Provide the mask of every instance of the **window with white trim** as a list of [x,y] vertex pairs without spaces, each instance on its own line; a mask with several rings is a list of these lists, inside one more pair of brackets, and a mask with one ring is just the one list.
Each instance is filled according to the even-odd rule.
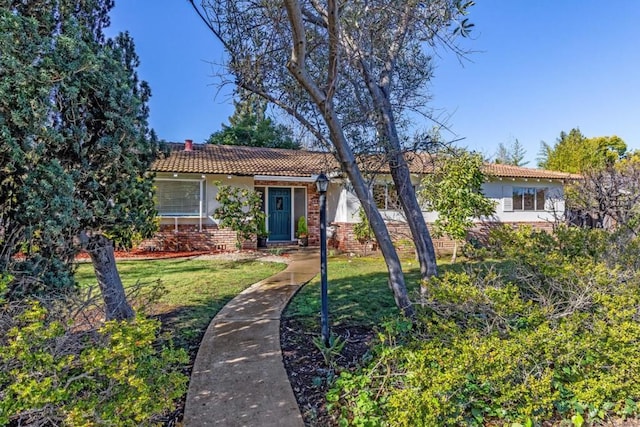
[[545,210],[546,190],[545,188],[526,187],[513,187],[512,192],[512,196],[513,210],[532,211],[540,211]]
[[204,181],[200,180],[164,180],[158,179],[156,182],[156,196],[158,213],[162,216],[200,216],[203,208]]

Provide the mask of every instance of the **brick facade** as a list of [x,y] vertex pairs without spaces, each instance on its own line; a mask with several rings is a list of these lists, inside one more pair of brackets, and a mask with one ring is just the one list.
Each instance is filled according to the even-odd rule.
[[[334,233],[329,238],[328,246],[332,247],[344,252],[349,252],[361,254],[377,250],[376,244],[366,244],[358,241],[355,237],[353,230],[354,223],[332,223]],[[402,222],[388,222],[387,226],[394,244],[398,251],[404,254],[413,253],[414,249],[413,240],[408,225]],[[515,228],[521,225],[527,225],[531,226],[535,229],[551,232],[553,228],[553,224],[548,222],[534,222],[530,223],[479,223],[469,232],[469,236],[483,241],[492,226],[506,225],[510,225]],[[451,254],[454,248],[454,241],[446,237],[436,238],[432,237],[435,251],[438,257]],[[430,231],[433,224],[428,224]]]
[[[197,224],[180,224],[177,228],[171,224],[162,224],[158,232],[151,238],[147,239],[140,243],[138,247],[144,250],[157,251],[209,251],[213,252],[222,251],[232,251],[236,249],[236,232],[229,229],[222,229],[214,225],[203,225],[201,232]],[[243,242],[243,249],[256,249],[256,240]]]

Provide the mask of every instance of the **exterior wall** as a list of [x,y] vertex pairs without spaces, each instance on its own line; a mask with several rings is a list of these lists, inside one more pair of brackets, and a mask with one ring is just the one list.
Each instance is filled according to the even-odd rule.
[[[481,218],[484,221],[503,223],[533,223],[554,221],[557,213],[564,213],[564,199],[563,184],[559,182],[531,180],[495,180],[485,183],[482,188],[484,194],[496,203],[496,214],[490,218]],[[509,210],[507,201],[512,199],[512,187],[524,187],[543,188],[547,190],[545,205],[545,210],[531,211],[519,211]],[[354,193],[346,186],[340,190],[334,221],[342,223],[358,222],[358,211],[360,204]],[[382,217],[388,222],[395,222],[404,221],[402,212],[394,210],[381,210]],[[428,223],[434,222],[438,217],[437,212],[423,211],[423,215]]]
[[[482,188],[484,195],[496,202],[496,212],[495,216],[486,220],[504,223],[532,223],[550,221],[554,221],[556,213],[562,214],[565,208],[563,184],[560,182],[533,180],[525,180],[499,179],[485,183]],[[545,210],[531,211],[515,211],[509,208],[513,187],[523,187],[542,188],[546,189]]]
[[[526,224],[538,229],[551,231],[557,213],[564,213],[564,199],[563,186],[561,182],[530,180],[509,180],[496,179],[483,184],[483,191],[485,195],[496,203],[496,214],[490,218],[482,218],[470,232],[470,236],[481,239],[486,235],[490,227],[499,225],[508,224],[515,226]],[[370,250],[366,245],[357,241],[353,233],[353,224],[359,221],[357,213],[360,206],[359,201],[347,185],[336,191],[337,202],[333,224],[335,232],[329,243],[333,247],[343,251],[361,253]],[[509,210],[509,202],[512,197],[512,190],[513,186],[520,187],[546,188],[545,210],[531,211],[517,211]],[[395,245],[400,252],[413,251],[412,237],[401,212],[393,210],[381,210],[381,214],[385,220]],[[453,252],[454,242],[447,238],[432,238],[437,255]],[[422,211],[430,230],[438,216],[437,212]]]
[[[367,244],[359,242],[355,237],[353,231],[354,223],[333,223],[332,226],[335,231],[329,240],[328,247],[337,249],[344,252],[356,253],[361,254],[374,252],[378,250],[376,245],[371,243]],[[387,226],[391,235],[393,242],[399,253],[406,254],[413,254],[414,250],[413,242],[408,225],[403,222],[387,222]],[[485,240],[488,233],[491,228],[499,225],[510,225],[515,228],[524,223],[513,223],[484,222],[486,223],[478,223],[469,231],[469,238],[475,238],[481,241]],[[444,256],[452,253],[454,248],[454,241],[446,237],[436,238],[432,237],[435,251],[438,257]],[[540,221],[536,222],[525,223],[536,229],[551,232],[554,224],[548,222]],[[432,223],[427,223],[431,231],[433,225]]]
[[[235,250],[236,233],[230,230],[220,229],[213,217],[213,213],[218,205],[215,199],[217,192],[217,181],[224,184],[249,188],[262,187],[305,187],[307,196],[307,210],[306,214],[309,232],[309,246],[319,246],[319,198],[314,182],[294,182],[290,180],[256,180],[252,177],[242,177],[218,175],[180,174],[177,178],[170,174],[158,174],[158,178],[201,179],[205,181],[205,194],[203,208],[203,218],[193,217],[160,217],[160,230],[154,238],[144,241],[139,247],[152,250],[209,251]],[[496,202],[496,214],[491,218],[486,218],[470,233],[480,238],[486,234],[487,227],[500,224],[528,224],[540,229],[550,229],[556,212],[564,212],[564,196],[562,183],[549,181],[543,182],[536,180],[510,180],[495,179],[482,185],[484,194]],[[357,214],[360,204],[348,182],[332,181],[327,194],[327,214],[329,247],[333,247],[342,251],[362,253],[372,250],[371,246],[358,242],[353,235],[353,224],[359,220]],[[511,211],[508,208],[513,186],[544,188],[548,191],[544,211]],[[392,210],[383,210],[382,213],[399,252],[413,251],[412,239],[408,228],[400,212]],[[437,254],[450,253],[453,248],[453,241],[447,238],[433,239]],[[431,225],[437,218],[437,213],[424,211],[425,220]],[[256,240],[244,242],[243,248],[256,249]],[[268,242],[272,245],[287,242]]]
[[[218,227],[218,221],[213,218],[213,214],[219,203],[215,200],[218,190],[217,183],[247,188],[264,187],[276,187],[305,188],[307,197],[306,215],[309,232],[309,246],[319,246],[319,196],[316,190],[314,182],[299,182],[272,180],[256,180],[252,177],[243,177],[220,175],[181,174],[177,176],[170,174],[158,174],[156,178],[165,179],[175,179],[204,180],[205,186],[203,205],[203,217],[193,216],[159,216],[160,228],[154,237],[144,241],[138,246],[143,249],[161,251],[230,251],[236,249],[236,232]],[[256,240],[250,240],[243,243],[243,249],[256,249]],[[272,246],[290,242],[267,242]],[[292,239],[294,235],[294,225],[292,222]],[[328,202],[332,190],[328,194]]]
[[[236,232],[229,229],[220,229],[215,225],[204,225],[201,231],[198,224],[184,224],[178,225],[177,232],[174,225],[170,224],[161,224],[159,230],[152,238],[144,240],[138,247],[143,250],[154,251],[206,251],[210,252],[219,251],[231,251],[236,250]],[[243,249],[256,249],[256,241],[246,241],[243,245]]]

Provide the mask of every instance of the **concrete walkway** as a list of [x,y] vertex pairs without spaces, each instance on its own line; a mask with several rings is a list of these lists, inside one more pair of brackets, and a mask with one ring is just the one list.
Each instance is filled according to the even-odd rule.
[[218,313],[209,326],[202,341],[195,361],[187,395],[184,418],[184,427],[223,426],[300,427],[304,425],[283,364],[279,335],[281,312],[298,288],[319,273],[319,252],[310,250],[292,254],[292,261],[285,270],[248,288],[231,301]]

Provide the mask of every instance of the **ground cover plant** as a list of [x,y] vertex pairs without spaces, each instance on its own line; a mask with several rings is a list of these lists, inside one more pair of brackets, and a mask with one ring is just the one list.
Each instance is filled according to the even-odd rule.
[[[301,402],[307,425],[434,425],[506,425],[510,426],[636,424],[640,399],[640,353],[640,280],[637,271],[637,238],[603,231],[559,228],[554,235],[527,230],[496,229],[487,252],[499,255],[500,259],[443,267],[441,276],[427,282],[428,292],[421,301],[414,292],[418,316],[416,322],[407,322],[377,299],[377,288],[384,290],[384,276],[376,277],[375,260],[332,260],[329,265],[330,306],[335,333],[342,334],[347,342],[341,354],[331,356],[339,362],[330,369],[319,356],[314,361],[325,368],[308,373],[290,368],[292,384],[309,397],[314,386],[322,397]],[[317,334],[317,308],[305,312],[297,298],[304,299],[314,291],[304,289],[290,305],[285,322],[295,320],[306,334]],[[379,325],[366,338],[352,333],[351,325]],[[348,347],[362,337],[370,341],[356,351]],[[283,350],[299,355],[303,352],[284,340]],[[311,385],[305,388],[296,377],[311,377]],[[331,279],[331,271],[344,270],[343,277]],[[364,262],[369,274],[353,266]]]
[[[414,323],[396,316],[378,328],[374,346],[356,369],[344,369],[331,379],[331,388],[326,396],[333,423],[340,425],[498,425],[521,426],[550,425],[596,425],[637,417],[640,398],[640,356],[637,350],[640,340],[640,279],[637,272],[637,243],[629,244],[630,238],[597,230],[559,228],[554,235],[524,229],[516,231],[501,228],[492,234],[492,249],[503,257],[504,261],[479,263],[457,271],[447,271],[427,283],[428,293],[416,305],[418,316]],[[364,299],[352,309],[357,312],[357,306],[369,303]]]
[[0,414],[0,425],[174,425],[181,413],[191,365],[200,340],[210,320],[223,305],[248,286],[283,269],[285,264],[242,260],[237,261],[173,259],[169,260],[131,261],[118,263],[124,283],[139,314],[133,321],[102,321],[100,308],[94,304],[96,278],[90,264],[80,264],[76,274],[81,292],[19,301],[2,299],[10,277],[0,276]]

